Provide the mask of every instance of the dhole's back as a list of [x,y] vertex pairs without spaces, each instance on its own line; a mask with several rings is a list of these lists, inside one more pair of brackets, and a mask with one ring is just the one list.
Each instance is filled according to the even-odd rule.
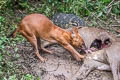
[[49,33],[53,27],[51,26],[55,25],[45,16],[41,14],[32,14],[27,16],[21,21],[20,26],[20,30],[23,30],[27,32],[30,32],[36,35],[37,36],[43,37],[41,36],[43,35],[44,37],[44,33]]

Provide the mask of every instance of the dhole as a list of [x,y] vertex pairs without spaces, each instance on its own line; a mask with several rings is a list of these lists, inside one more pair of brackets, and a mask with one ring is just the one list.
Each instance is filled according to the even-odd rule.
[[23,19],[19,25],[18,28],[17,28],[7,37],[14,37],[16,36],[16,32],[18,32],[26,38],[31,44],[34,47],[35,53],[39,59],[43,62],[46,60],[40,56],[39,52],[39,48],[49,53],[53,53],[52,52],[46,49],[41,46],[41,42],[40,39],[43,39],[53,43],[56,42],[60,44],[66,49],[71,52],[74,57],[78,62],[80,60],[85,57],[84,56],[79,54],[72,46],[77,47],[81,47],[81,48],[85,46],[84,43],[83,39],[80,36],[78,32],[78,29],[73,27],[72,32],[65,30],[55,25],[45,16],[41,14],[31,14],[27,16],[23,18]]

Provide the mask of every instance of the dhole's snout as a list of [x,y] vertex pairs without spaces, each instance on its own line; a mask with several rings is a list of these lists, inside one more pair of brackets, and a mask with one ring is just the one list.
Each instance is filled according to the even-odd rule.
[[87,50],[87,48],[84,42],[81,46],[82,51],[83,50]]

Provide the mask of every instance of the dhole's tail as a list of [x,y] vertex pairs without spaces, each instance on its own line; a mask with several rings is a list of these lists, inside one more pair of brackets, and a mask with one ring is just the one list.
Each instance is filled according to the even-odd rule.
[[7,38],[14,37],[16,37],[16,33],[19,32],[19,28],[16,28],[12,33],[7,36]]

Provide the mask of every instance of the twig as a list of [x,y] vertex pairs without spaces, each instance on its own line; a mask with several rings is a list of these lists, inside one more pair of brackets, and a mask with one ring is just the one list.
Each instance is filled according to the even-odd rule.
[[120,27],[120,25],[109,25],[113,27],[113,26],[116,27]]
[[[115,1],[113,0],[108,4],[107,9],[109,10],[107,12],[107,16],[111,11],[112,7],[112,3]],[[108,9],[108,8],[109,8],[110,9]]]
[[108,4],[107,8],[110,8],[111,7],[113,2],[115,1],[113,0]]
[[119,1],[115,2],[115,3],[108,6],[107,8],[108,8],[118,3],[120,3],[120,1]]
[[107,12],[107,14],[108,16],[111,11],[112,7],[110,7]]

